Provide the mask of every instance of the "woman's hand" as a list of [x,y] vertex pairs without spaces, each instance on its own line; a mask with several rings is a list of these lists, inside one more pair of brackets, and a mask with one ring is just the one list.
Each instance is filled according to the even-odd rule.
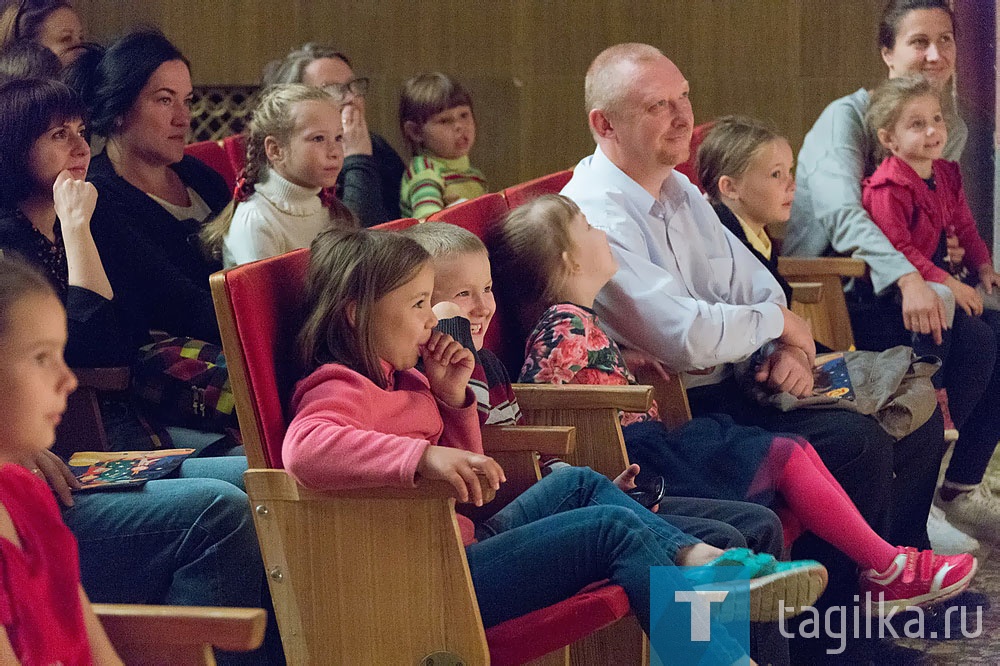
[[466,404],[466,391],[475,363],[473,354],[450,336],[435,330],[420,352],[424,363],[424,373],[428,379],[431,392],[442,402],[451,407],[460,408]]
[[373,151],[371,139],[364,112],[354,105],[349,103],[342,108],[342,119],[345,157],[353,155],[372,155]]
[[53,199],[55,210],[64,230],[70,230],[84,228],[88,229],[96,204],[98,194],[94,185],[88,181],[74,179],[69,170],[63,170],[58,175],[53,185]]
[[952,277],[948,277],[944,283],[952,292],[955,298],[956,304],[962,308],[965,312],[971,316],[977,316],[982,314],[983,310],[983,304],[982,297],[975,289]]
[[45,450],[36,454],[23,465],[28,468],[45,480],[62,504],[68,507],[73,506],[72,490],[81,488],[81,484],[61,459],[49,450]]
[[993,294],[993,287],[1000,287],[1000,275],[994,269],[992,265],[988,264],[984,264],[978,268],[978,272],[980,283],[988,294]]
[[948,328],[944,303],[938,295],[931,289],[917,272],[912,272],[904,275],[897,280],[897,285],[900,290],[902,298],[902,310],[904,326],[909,331],[925,335],[931,335],[936,345],[942,344],[942,331]]
[[432,445],[427,447],[417,466],[417,472],[424,478],[431,480],[443,480],[454,486],[458,493],[458,499],[463,503],[471,501],[477,506],[483,506],[482,490],[478,476],[483,476],[493,490],[498,490],[501,483],[507,481],[500,465],[488,456],[442,446]]

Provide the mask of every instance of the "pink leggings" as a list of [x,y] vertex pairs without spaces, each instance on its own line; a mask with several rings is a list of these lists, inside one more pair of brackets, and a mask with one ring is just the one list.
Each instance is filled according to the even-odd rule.
[[877,535],[867,523],[843,489],[826,467],[812,445],[803,439],[791,436],[775,436],[767,458],[761,465],[748,491],[748,498],[772,488],[785,503],[777,510],[785,532],[786,543],[790,544],[804,531],[810,531],[842,551],[862,568],[883,571],[888,568],[898,550]]

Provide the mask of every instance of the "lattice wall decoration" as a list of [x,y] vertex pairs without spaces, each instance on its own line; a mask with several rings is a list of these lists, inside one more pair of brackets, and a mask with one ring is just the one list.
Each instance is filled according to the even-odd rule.
[[257,86],[205,86],[195,87],[192,103],[191,135],[190,143],[209,140],[220,140],[243,131],[256,104],[258,90]]

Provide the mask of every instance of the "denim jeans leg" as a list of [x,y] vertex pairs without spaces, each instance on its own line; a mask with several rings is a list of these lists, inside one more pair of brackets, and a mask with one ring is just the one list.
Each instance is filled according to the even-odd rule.
[[592,506],[616,506],[632,512],[646,529],[650,530],[666,549],[666,553],[672,562],[679,549],[701,542],[686,534],[637,503],[615,486],[610,480],[587,467],[569,467],[555,471],[517,497],[513,502],[477,527],[476,533],[478,538],[483,539],[561,512]]
[[98,602],[260,607],[263,569],[246,494],[231,484],[213,479],[166,479],[149,482],[139,490],[74,495],[75,505],[63,510],[64,520],[79,542],[82,583],[91,599]]

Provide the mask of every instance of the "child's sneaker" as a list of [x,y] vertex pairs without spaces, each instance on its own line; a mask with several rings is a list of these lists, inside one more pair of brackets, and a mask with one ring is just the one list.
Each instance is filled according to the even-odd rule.
[[[757,554],[744,547],[725,551],[722,555],[704,566],[708,567],[729,566],[745,567],[750,579],[749,583],[750,622],[774,622],[781,618],[790,618],[801,613],[804,607],[811,606],[823,592],[827,583],[827,571],[823,565],[813,560],[782,562],[767,554]],[[697,568],[684,572],[694,585],[725,588],[728,583],[716,583],[711,580],[700,580],[693,575]]]
[[938,555],[929,550],[920,551],[909,547],[899,547],[897,556],[885,572],[867,571],[860,576],[860,590],[863,603],[870,601],[869,614],[886,615],[893,609],[901,610],[907,606],[922,606],[945,600],[958,594],[967,588],[978,567],[976,558],[968,554],[946,556]]
[[944,422],[944,438],[947,443],[955,442],[959,437],[959,433],[951,417],[946,389],[942,388],[935,390],[937,400]]
[[982,484],[962,488],[952,499],[945,500],[941,493],[955,489],[950,487],[946,484],[935,493],[934,504],[943,510],[949,522],[976,537],[996,543],[1000,542],[1000,532],[996,529],[1000,522],[1000,498],[987,491]]

